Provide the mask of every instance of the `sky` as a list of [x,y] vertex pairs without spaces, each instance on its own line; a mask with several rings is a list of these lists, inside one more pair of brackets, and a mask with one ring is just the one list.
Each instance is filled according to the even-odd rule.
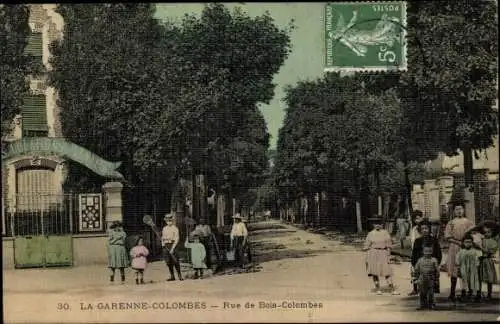
[[[267,123],[268,131],[271,136],[270,147],[275,149],[279,130],[282,125],[285,114],[286,105],[283,101],[285,85],[295,85],[298,81],[311,80],[322,77],[324,65],[324,3],[311,2],[303,3],[294,2],[290,3],[263,3],[226,3],[225,5],[231,10],[235,7],[239,7],[251,17],[260,16],[267,10],[274,19],[276,25],[283,28],[287,27],[291,19],[294,19],[295,28],[291,34],[292,52],[274,79],[275,86],[275,96],[269,105],[262,105],[261,110]],[[204,5],[203,3],[162,3],[157,5],[157,11],[156,15],[159,19],[179,21],[185,13],[200,15]]]

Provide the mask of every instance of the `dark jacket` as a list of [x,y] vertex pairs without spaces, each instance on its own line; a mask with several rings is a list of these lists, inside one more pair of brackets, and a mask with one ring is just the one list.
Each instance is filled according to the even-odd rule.
[[429,245],[433,247],[433,254],[432,256],[438,260],[438,264],[441,264],[442,258],[442,253],[440,245],[438,239],[430,235],[428,238],[422,236],[416,239],[414,243],[412,251],[411,262],[412,266],[415,266],[419,258],[423,256],[423,249],[424,245]]

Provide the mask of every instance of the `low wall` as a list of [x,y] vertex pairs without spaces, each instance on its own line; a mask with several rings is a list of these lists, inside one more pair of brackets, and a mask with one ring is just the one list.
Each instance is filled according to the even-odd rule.
[[73,235],[73,262],[74,266],[84,265],[101,264],[107,264],[108,260],[107,247],[107,235],[103,234],[89,234],[85,235]]
[[[107,247],[107,234],[84,234],[82,235],[74,235],[72,240],[73,250],[73,266],[99,264],[107,264],[108,260]],[[15,269],[14,254],[14,238],[2,238],[2,269]]]
[[13,269],[14,267],[14,242],[13,238],[2,238],[2,263],[3,269]]

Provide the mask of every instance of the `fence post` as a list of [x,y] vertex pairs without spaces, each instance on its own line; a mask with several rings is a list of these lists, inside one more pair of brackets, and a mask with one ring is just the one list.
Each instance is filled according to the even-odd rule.
[[69,194],[69,220],[70,230],[69,228],[70,234],[73,234],[74,230],[73,223],[73,219],[74,215],[73,210],[73,200],[74,198],[73,191],[70,191]]

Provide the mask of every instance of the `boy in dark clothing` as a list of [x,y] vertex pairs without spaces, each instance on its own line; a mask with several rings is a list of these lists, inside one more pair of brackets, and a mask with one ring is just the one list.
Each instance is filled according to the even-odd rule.
[[[440,265],[442,260],[442,253],[440,245],[438,239],[431,235],[431,227],[430,223],[426,219],[419,224],[421,236],[415,240],[412,251],[411,262],[412,266],[415,267],[418,261],[423,255],[423,246],[430,246],[434,249],[432,251],[432,256],[438,261],[438,265]],[[439,274],[436,278],[436,282],[434,286],[434,293],[440,293],[439,280]],[[414,284],[413,290],[412,294],[416,294],[418,290],[417,284]]]
[[434,309],[434,288],[436,281],[436,277],[439,276],[439,265],[437,259],[431,255],[433,255],[433,247],[427,245],[423,247],[423,255],[417,262],[415,266],[415,272],[418,277],[420,288],[420,306],[417,310],[430,309]]

